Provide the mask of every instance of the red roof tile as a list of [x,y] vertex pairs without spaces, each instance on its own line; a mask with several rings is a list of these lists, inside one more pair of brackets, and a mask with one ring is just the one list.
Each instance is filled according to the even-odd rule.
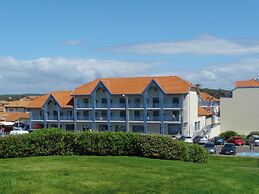
[[255,80],[257,79],[252,79],[250,80],[236,81],[236,86],[237,88],[244,87],[259,87],[259,81]]
[[214,97],[209,94],[205,92],[200,92],[200,94],[199,94],[203,101],[218,102],[219,102],[219,99]]
[[212,113],[211,111],[199,106],[198,109],[198,116],[209,116],[213,115],[213,111]]

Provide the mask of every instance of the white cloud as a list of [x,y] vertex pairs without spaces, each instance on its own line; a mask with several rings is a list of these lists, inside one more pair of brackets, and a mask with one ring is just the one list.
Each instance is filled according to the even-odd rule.
[[177,72],[181,75],[193,83],[201,83],[202,87],[215,88],[226,88],[231,89],[235,87],[235,81],[240,80],[246,80],[254,78],[259,74],[259,59],[247,59],[245,60],[237,61],[229,63],[210,65],[204,68],[202,68],[193,71],[191,70],[183,72]]
[[255,54],[259,54],[259,45],[258,41],[253,44],[249,43],[250,44],[239,43],[234,41],[221,38],[213,36],[205,35],[199,37],[195,39],[163,42],[136,43],[134,44],[119,45],[117,46],[104,48],[104,50],[108,50],[114,52],[120,52],[140,54],[167,54],[171,55],[178,54],[184,54],[207,55],[240,55]]
[[155,75],[177,75],[193,83],[200,83],[202,87],[217,88],[233,88],[236,80],[249,79],[256,77],[259,72],[259,59],[250,59],[223,64],[215,64],[193,69],[187,68],[177,67],[173,65],[163,65],[164,62],[145,62],[125,61],[98,59],[86,59],[64,58],[60,57],[54,58],[41,58],[30,60],[20,60],[10,57],[0,57],[0,93],[14,93],[37,92],[46,92],[55,90],[72,89],[80,85],[97,78],[108,77],[142,76]]
[[80,40],[67,40],[63,42],[65,45],[71,45],[72,46],[77,45],[81,45],[83,42]]
[[0,57],[0,93],[12,93],[35,92],[45,92],[54,90],[71,89],[92,80],[96,78],[105,77],[132,76],[142,76],[154,73],[162,62],[145,62],[123,61],[112,60],[94,59],[80,59],[64,58],[60,57],[56,58],[42,58],[30,60],[20,60],[10,57]]

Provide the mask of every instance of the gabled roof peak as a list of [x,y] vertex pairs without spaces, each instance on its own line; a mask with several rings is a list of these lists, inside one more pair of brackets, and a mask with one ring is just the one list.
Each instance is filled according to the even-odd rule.
[[98,84],[101,81],[110,92],[112,94],[142,94],[148,85],[153,79],[163,91],[168,94],[187,93],[189,92],[190,87],[195,87],[194,85],[184,80],[177,76],[148,76],[146,77],[123,77],[107,78],[97,79],[85,84],[78,87],[73,91],[72,95],[91,95],[95,88]]

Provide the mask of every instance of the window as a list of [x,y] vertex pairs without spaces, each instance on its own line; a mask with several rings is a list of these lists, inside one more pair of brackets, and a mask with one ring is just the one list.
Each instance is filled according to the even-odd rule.
[[125,117],[126,115],[126,111],[120,111],[120,117]]
[[89,116],[89,111],[83,111],[83,115],[85,116]]
[[173,121],[179,121],[179,111],[173,111],[172,113]]
[[173,135],[178,135],[176,134],[180,133],[181,129],[181,125],[169,124],[168,125],[168,134]]
[[198,122],[195,122],[195,131],[201,130],[200,129],[200,121],[196,121]]
[[140,98],[134,98],[134,103],[136,104],[140,104]]
[[102,111],[101,113],[102,117],[107,117],[107,111]]
[[179,104],[179,98],[177,97],[173,97],[172,101],[174,105],[175,104]]
[[108,131],[108,125],[99,125],[99,131],[102,132]]
[[159,111],[153,111],[153,115],[154,117],[158,117],[159,115]]
[[88,98],[84,98],[83,101],[84,104],[88,104],[89,103],[89,99]]
[[55,109],[53,112],[54,117],[55,116],[59,115],[58,114],[58,113]]
[[144,133],[144,125],[132,125],[132,132],[139,133]]
[[126,132],[126,130],[125,126],[121,125],[115,125],[115,132]]
[[125,98],[120,98],[119,101],[119,103],[124,104],[125,102]]
[[101,99],[102,103],[103,104],[107,104],[107,98],[103,98]]
[[154,97],[153,100],[154,105],[155,104],[159,104],[159,98],[158,97]]
[[58,128],[58,125],[56,124],[51,124],[50,127],[53,128]]
[[135,117],[140,117],[140,111],[135,111],[134,114]]
[[72,124],[66,124],[66,130],[70,131],[73,130],[74,130],[74,125]]

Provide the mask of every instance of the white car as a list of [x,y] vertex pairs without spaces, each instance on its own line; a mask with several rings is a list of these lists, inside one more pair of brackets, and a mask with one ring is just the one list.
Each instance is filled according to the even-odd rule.
[[193,143],[193,138],[189,136],[187,136],[184,140],[184,142],[189,143]]
[[28,134],[29,132],[25,130],[12,130],[11,132],[10,130],[10,135],[17,135]]
[[205,144],[209,142],[208,138],[206,136],[202,136],[204,137],[200,138],[199,142],[197,143],[201,144]]
[[183,141],[187,143],[193,143],[193,138],[189,136],[182,136],[178,139],[181,141]]

